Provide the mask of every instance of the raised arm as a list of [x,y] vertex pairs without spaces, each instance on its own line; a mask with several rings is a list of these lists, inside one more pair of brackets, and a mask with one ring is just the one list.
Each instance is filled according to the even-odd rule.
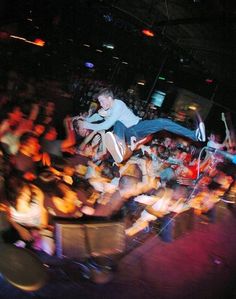
[[122,112],[122,107],[120,103],[118,102],[114,102],[114,104],[111,110],[110,109],[110,113],[102,123],[96,124],[91,123],[87,121],[84,121],[83,124],[84,128],[93,130],[98,131],[107,130],[111,128],[120,118],[120,116]]
[[63,140],[61,146],[62,151],[65,150],[70,147],[74,145],[76,141],[75,134],[73,130],[71,129],[70,122],[70,117],[66,117],[64,120],[64,123],[66,131],[66,139]]

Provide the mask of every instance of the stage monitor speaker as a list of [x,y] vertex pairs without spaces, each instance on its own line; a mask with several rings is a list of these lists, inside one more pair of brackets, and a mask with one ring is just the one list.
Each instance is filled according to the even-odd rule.
[[85,259],[89,256],[88,253],[85,238],[85,229],[84,225],[80,224],[60,223],[56,223],[55,226],[56,251],[57,256],[61,258],[68,257],[68,258],[79,259]]
[[125,233],[125,227],[123,222],[111,222],[107,223],[85,224],[89,250],[91,256],[103,256],[118,255],[124,252],[126,246]]
[[118,255],[125,251],[126,247],[125,226],[123,222],[105,222],[77,224],[65,223],[59,223],[59,222],[55,224],[56,230],[55,229],[56,246],[56,250],[57,256],[61,258],[65,257],[79,259],[85,259],[89,257],[94,257],[113,256]]

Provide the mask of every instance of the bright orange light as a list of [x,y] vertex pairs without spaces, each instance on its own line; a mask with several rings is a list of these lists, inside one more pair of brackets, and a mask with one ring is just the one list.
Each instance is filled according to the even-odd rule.
[[31,41],[26,39],[26,38],[14,35],[10,35],[10,37],[16,39],[21,40],[27,43],[36,45],[37,46],[43,47],[45,45],[45,41],[42,41],[44,40],[37,38],[39,39],[35,39],[35,41]]
[[45,41],[39,38],[38,38],[34,40],[34,43],[35,45],[43,47],[45,45]]
[[154,37],[155,33],[154,35],[154,32],[148,29],[143,29],[142,32],[143,34],[149,37]]

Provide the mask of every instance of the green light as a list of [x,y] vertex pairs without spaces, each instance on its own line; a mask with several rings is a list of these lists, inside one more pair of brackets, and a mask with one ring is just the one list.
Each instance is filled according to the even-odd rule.
[[160,80],[164,80],[162,81],[167,80],[165,78],[160,76],[160,77],[157,78]]

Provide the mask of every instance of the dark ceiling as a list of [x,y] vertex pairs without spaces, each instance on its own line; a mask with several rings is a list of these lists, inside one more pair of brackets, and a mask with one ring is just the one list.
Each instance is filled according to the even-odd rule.
[[173,45],[182,49],[202,66],[203,70],[208,71],[219,79],[231,81],[233,76],[235,79],[235,68],[233,62],[236,62],[236,9],[235,1],[219,0],[163,0],[159,1],[147,0],[145,1],[113,1],[113,6],[120,10],[141,20],[157,32],[162,34],[162,36],[171,41]]
[[[95,59],[98,66],[110,70],[110,77],[115,76],[117,62],[110,59],[114,56],[118,56],[121,60],[129,62],[129,71],[124,65],[120,65],[120,72],[126,73],[124,80],[136,73],[136,77],[153,80],[158,72],[163,73],[171,79],[182,78],[188,82],[188,73],[192,75],[191,80],[197,83],[200,77],[204,80],[208,78],[213,79],[214,84],[205,88],[200,82],[195,91],[206,89],[202,95],[217,101],[221,104],[236,110],[232,97],[235,93],[236,63],[236,6],[233,1],[223,0],[135,0],[115,0],[111,1],[81,0],[37,0],[2,0],[0,6],[0,19],[1,31],[6,31],[32,39],[36,37],[40,37],[47,41],[43,53],[44,57],[42,61],[42,50],[33,50],[33,58],[38,65],[46,68],[49,73],[57,72],[63,65],[65,73],[80,67],[82,61],[85,57]],[[152,29],[155,33],[154,38],[147,38],[141,34],[142,27]],[[111,53],[102,47],[103,42],[109,42],[114,44],[116,49]],[[18,44],[4,40],[1,45],[5,47],[12,47],[18,49]],[[99,58],[100,53],[95,49],[103,49],[103,59]],[[83,47],[84,42],[91,45],[90,49]],[[21,64],[24,59],[24,54],[21,55]],[[223,97],[227,92],[227,98]],[[41,61],[36,61],[40,57]]]

